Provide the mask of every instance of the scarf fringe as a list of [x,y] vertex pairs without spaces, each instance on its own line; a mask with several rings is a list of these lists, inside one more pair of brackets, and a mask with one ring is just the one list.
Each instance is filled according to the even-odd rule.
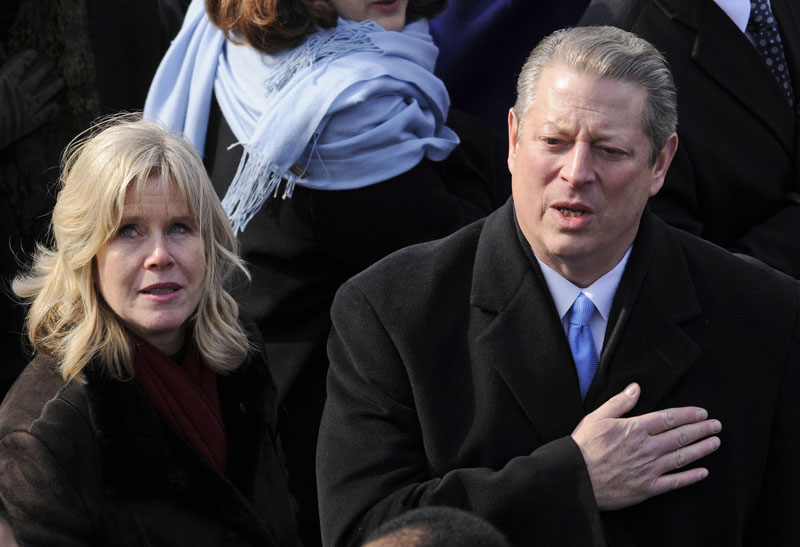
[[380,53],[384,53],[369,37],[368,32],[373,32],[375,23],[368,21],[358,24],[349,24],[345,27],[345,23],[340,19],[338,26],[328,30],[313,34],[300,46],[290,51],[281,63],[281,67],[268,77],[263,83],[267,94],[275,93],[281,89],[300,71],[307,69],[320,62],[333,60],[346,53],[367,51]]
[[282,181],[286,182],[282,198],[291,198],[295,185],[306,180],[287,169],[282,168],[257,151],[245,146],[243,154],[230,186],[222,201],[223,207],[230,220],[234,233],[243,232],[249,222],[270,196],[277,198]]
[[[183,131],[199,151],[204,149],[211,96],[216,95],[223,113],[244,151],[222,204],[236,233],[242,232],[270,196],[291,197],[296,183],[309,188],[335,190],[357,188],[387,180],[415,166],[422,157],[443,158],[458,144],[458,137],[443,124],[450,102],[443,84],[432,72],[438,51],[428,31],[427,19],[412,21],[400,32],[388,32],[372,21],[356,22],[339,19],[336,27],[315,32],[295,49],[265,57],[248,46],[226,43],[224,34],[206,17],[204,0],[192,0],[181,28],[157,70],[145,106],[145,118],[160,121],[175,131]],[[398,112],[369,104],[382,105],[407,94],[407,107]],[[321,127],[330,129],[335,142],[327,142],[318,148]],[[345,158],[340,146],[346,139],[349,152]],[[356,54],[352,62],[341,62],[350,54]],[[398,139],[398,125],[403,125],[403,137]],[[382,152],[391,146],[391,160]],[[248,93],[256,84],[255,97]],[[346,89],[349,94],[339,99]]]

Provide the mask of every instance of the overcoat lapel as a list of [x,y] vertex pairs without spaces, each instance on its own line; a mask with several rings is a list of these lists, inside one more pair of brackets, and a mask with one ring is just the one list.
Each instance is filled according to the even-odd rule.
[[[748,39],[713,1],[683,0],[658,0],[672,16],[696,32],[692,53],[692,58],[719,86],[738,100],[775,135],[789,154],[793,153],[793,134],[795,120],[788,102],[783,95],[765,63]],[[757,74],[761,77],[746,77]]]
[[554,305],[536,264],[529,260],[519,239],[513,214],[513,203],[510,199],[500,210],[486,220],[477,248],[472,291],[473,323],[476,334],[473,359],[494,367],[545,442],[570,434],[583,415],[577,376],[563,328],[558,320]]
[[685,374],[700,355],[701,348],[705,343],[701,332],[690,335],[682,328],[686,322],[700,314],[701,310],[681,249],[665,225],[646,209],[629,261],[620,283],[609,319],[608,330],[597,373],[586,398],[587,411],[591,411],[635,381],[641,385],[642,393],[632,414],[638,415],[658,409],[659,403]]
[[545,442],[570,434],[583,416],[636,380],[642,387],[642,393],[633,414],[652,412],[697,359],[705,342],[701,334],[698,340],[683,330],[682,324],[700,314],[700,307],[679,245],[663,223],[646,210],[630,259],[614,301],[597,374],[584,401],[580,399],[577,377],[566,337],[548,290],[535,261],[530,259],[516,229],[512,204],[511,199],[501,210],[487,219],[478,244],[473,275],[473,323],[476,334],[473,358],[496,369]]

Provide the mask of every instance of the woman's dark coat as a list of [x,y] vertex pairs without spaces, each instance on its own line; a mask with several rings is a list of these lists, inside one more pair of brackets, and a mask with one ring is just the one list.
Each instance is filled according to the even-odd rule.
[[218,376],[218,388],[228,443],[227,474],[221,474],[189,443],[161,419],[135,382],[110,379],[100,366],[91,366],[86,373],[86,383],[64,382],[51,359],[39,356],[27,366],[0,407],[0,498],[7,511],[19,545],[63,546],[80,545],[142,546],[147,545],[240,546],[296,545],[296,505],[287,491],[282,457],[275,434],[275,389],[262,357],[252,357],[230,376]]

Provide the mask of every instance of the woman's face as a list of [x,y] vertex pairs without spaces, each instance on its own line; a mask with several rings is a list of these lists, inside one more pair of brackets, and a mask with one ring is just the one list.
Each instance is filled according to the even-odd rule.
[[387,30],[394,31],[400,31],[405,27],[406,11],[408,0],[330,0],[341,18],[356,21],[373,20]]
[[163,187],[159,178],[151,177],[144,184],[140,203],[136,203],[136,190],[129,189],[125,202],[122,221],[118,230],[96,255],[96,281],[100,294],[128,329],[167,355],[173,355],[180,350],[184,342],[186,322],[197,307],[203,290],[205,271],[204,246],[194,220],[173,184]]

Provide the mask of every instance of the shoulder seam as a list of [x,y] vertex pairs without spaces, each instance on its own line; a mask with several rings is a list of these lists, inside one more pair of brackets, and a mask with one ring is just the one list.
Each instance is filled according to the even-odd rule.
[[37,425],[43,418],[47,410],[52,403],[61,397],[63,391],[67,388],[68,384],[66,381],[58,390],[52,398],[45,402],[39,415],[31,424],[28,429],[28,433],[33,433],[33,430]]

